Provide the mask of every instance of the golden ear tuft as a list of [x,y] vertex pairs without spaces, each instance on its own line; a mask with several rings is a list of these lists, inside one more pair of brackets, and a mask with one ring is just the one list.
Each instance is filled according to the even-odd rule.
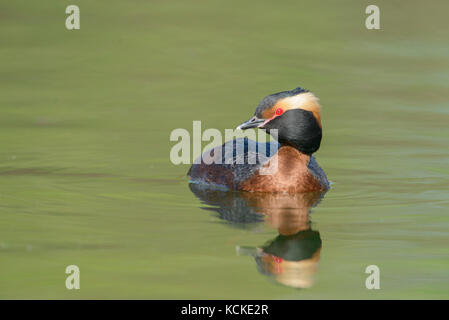
[[317,97],[313,93],[309,92],[304,92],[306,93],[301,93],[297,95],[281,99],[276,105],[274,109],[278,106],[281,107],[285,110],[297,109],[301,109],[312,112],[318,123],[321,128],[321,106]]

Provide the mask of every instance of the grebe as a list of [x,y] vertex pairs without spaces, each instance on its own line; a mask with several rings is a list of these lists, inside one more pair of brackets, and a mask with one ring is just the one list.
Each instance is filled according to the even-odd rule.
[[[258,105],[254,116],[236,128],[240,129],[259,128],[269,133],[273,129],[277,129],[277,142],[260,143],[246,138],[238,138],[205,152],[199,161],[195,161],[188,172],[191,182],[221,186],[234,190],[257,192],[273,192],[294,193],[318,191],[326,191],[329,187],[329,182],[324,172],[318,164],[312,154],[319,149],[322,137],[321,116],[321,107],[317,97],[306,89],[299,87],[293,90],[280,92],[266,96]],[[264,174],[262,170],[270,167],[276,161],[275,171],[270,174]]]

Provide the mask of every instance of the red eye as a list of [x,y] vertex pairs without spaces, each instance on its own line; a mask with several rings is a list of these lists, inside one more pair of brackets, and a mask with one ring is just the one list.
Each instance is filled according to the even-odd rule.
[[279,257],[275,256],[273,256],[273,260],[277,263],[282,263],[283,261],[283,259]]
[[282,114],[283,113],[283,109],[282,108],[278,108],[276,111],[276,115],[278,115],[278,116]]

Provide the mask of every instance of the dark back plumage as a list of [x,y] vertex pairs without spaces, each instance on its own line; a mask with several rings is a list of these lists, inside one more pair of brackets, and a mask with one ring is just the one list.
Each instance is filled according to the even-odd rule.
[[220,158],[221,155],[220,163],[214,163],[207,165],[202,162],[197,164],[193,164],[187,175],[199,182],[207,183],[213,180],[216,185],[217,175],[221,175],[223,179],[217,179],[222,183],[217,183],[234,190],[240,182],[245,180],[252,176],[260,167],[267,163],[270,158],[278,151],[279,146],[279,142],[268,142],[262,143],[246,138],[238,138],[207,151],[203,154],[203,158],[211,155],[216,158]]

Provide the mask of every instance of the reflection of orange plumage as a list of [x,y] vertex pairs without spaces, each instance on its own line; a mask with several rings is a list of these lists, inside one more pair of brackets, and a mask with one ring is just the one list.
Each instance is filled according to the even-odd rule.
[[315,192],[313,193],[301,193],[293,195],[282,194],[278,194],[274,197],[262,197],[257,201],[259,206],[264,208],[263,211],[267,218],[267,223],[278,230],[279,234],[275,239],[258,249],[258,256],[256,256],[256,260],[262,273],[273,276],[276,281],[284,285],[299,288],[307,288],[312,286],[315,280],[321,248],[321,239],[319,233],[310,229],[309,211],[311,207],[317,204],[324,194]]
[[310,258],[298,261],[288,261],[272,255],[266,254],[261,254],[260,261],[261,259],[261,267],[268,275],[272,275],[277,282],[284,285],[297,288],[308,288],[312,287],[315,281],[315,275],[318,269],[318,264],[320,256],[320,249],[318,249]]
[[[298,87],[294,90],[281,92],[267,96],[258,104],[254,117],[237,127],[243,130],[251,128],[258,128],[272,134],[276,132],[278,143],[273,153],[265,153],[267,145],[246,139],[238,139],[227,142],[223,145],[207,151],[202,156],[201,161],[196,161],[189,170],[188,174],[192,181],[223,186],[230,189],[255,192],[278,192],[293,193],[319,191],[326,191],[329,187],[329,183],[324,172],[319,166],[312,154],[319,149],[322,137],[321,108],[317,98],[307,90]],[[263,173],[268,168],[276,168],[269,174]],[[217,161],[212,163],[202,160],[211,158]],[[238,153],[239,147],[245,150],[243,155]],[[242,163],[238,162],[242,159],[246,161]],[[230,158],[225,158],[226,154]]]
[[292,195],[284,194],[279,194],[256,198],[256,206],[263,209],[263,213],[265,214],[267,223],[272,227],[277,229],[281,235],[293,235],[309,228],[309,212],[311,207],[317,204],[324,193],[316,192],[312,192],[310,193],[300,193]]
[[267,193],[232,192],[208,188],[199,184],[190,184],[191,191],[204,203],[208,205],[207,210],[218,212],[219,216],[235,226],[241,225],[246,226],[250,223],[257,223],[264,219],[269,226],[278,230],[279,235],[264,245],[257,248],[238,246],[237,253],[254,256],[259,272],[284,285],[297,288],[304,288],[311,287],[314,283],[321,251],[321,240],[319,232],[311,229],[309,217],[310,209],[318,204],[325,193],[320,192],[300,193],[295,194]]
[[283,235],[290,235],[298,233],[300,231],[308,229],[309,223],[309,214],[310,208],[316,205],[325,193],[317,192],[290,194],[282,194],[278,193],[274,194],[248,193],[242,193],[237,194],[239,198],[244,199],[247,206],[253,208],[257,211],[265,216],[265,221],[272,227],[278,229],[279,233]]

